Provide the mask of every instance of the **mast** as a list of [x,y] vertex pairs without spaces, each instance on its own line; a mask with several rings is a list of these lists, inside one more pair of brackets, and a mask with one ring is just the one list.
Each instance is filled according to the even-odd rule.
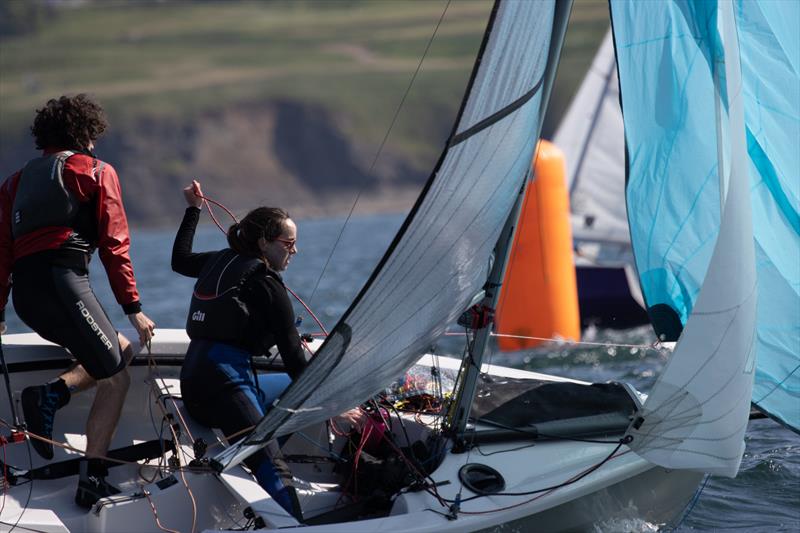
[[[491,323],[476,331],[475,351],[467,356],[468,360],[464,362],[466,368],[456,394],[454,409],[455,416],[449,428],[457,443],[463,441],[474,397],[477,380],[491,335]],[[525,179],[498,239],[493,252],[494,262],[484,289],[485,294],[480,304],[491,309],[496,308],[511,249],[525,191],[532,179],[529,166],[528,175]],[[542,91],[541,109],[542,113],[547,106],[555,77],[573,0],[561,0],[556,3],[551,42]]]
[[[477,380],[481,370],[482,363],[491,335],[491,323],[476,331],[475,351],[467,354],[467,358],[462,364],[466,366],[457,392],[455,408],[455,417],[451,426],[457,443],[461,443],[468,422],[470,410],[474,397]],[[519,192],[513,208],[507,220],[498,240],[493,253],[495,259],[484,289],[485,294],[480,304],[486,308],[495,309],[497,305],[504,276],[524,195],[530,175]]]

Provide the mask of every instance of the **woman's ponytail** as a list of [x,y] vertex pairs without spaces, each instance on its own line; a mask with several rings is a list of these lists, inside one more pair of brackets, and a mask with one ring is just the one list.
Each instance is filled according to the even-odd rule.
[[241,238],[240,231],[240,223],[236,222],[230,226],[227,232],[227,241],[230,248],[236,252],[240,254],[245,254],[245,248]]
[[282,208],[260,207],[251,211],[238,223],[231,225],[227,233],[227,240],[230,248],[239,254],[258,258],[262,255],[257,241],[262,237],[268,241],[272,241],[279,237],[283,230],[285,221],[290,218],[288,213]]

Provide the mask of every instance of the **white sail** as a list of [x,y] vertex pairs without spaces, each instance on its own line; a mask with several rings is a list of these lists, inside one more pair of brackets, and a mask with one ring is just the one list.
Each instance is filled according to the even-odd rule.
[[[709,60],[692,63],[696,68],[707,69],[714,82],[718,101],[716,126],[707,124],[708,133],[717,132],[717,167],[719,171],[719,196],[722,200],[719,233],[699,294],[671,358],[647,399],[640,416],[628,431],[632,449],[648,460],[665,467],[691,469],[727,476],[736,476],[744,449],[744,435],[748,421],[755,363],[757,293],[749,183],[738,44],[731,2],[720,1],[717,12],[702,12],[698,20],[718,22],[719,32],[698,22],[698,47],[707,46]],[[676,8],[679,18],[687,17],[686,13]],[[617,41],[618,49],[631,43]],[[680,124],[693,124],[690,119]]]
[[555,17],[567,19],[569,4],[550,1],[496,3],[463,106],[446,149],[414,208],[378,267],[303,374],[289,388],[246,440],[217,458],[222,464],[230,467],[272,437],[293,432],[354,407],[381,390],[412,365],[466,307],[485,282],[493,248],[527,176],[542,120],[545,94],[560,50],[560,34],[557,43],[551,43]]
[[[632,261],[625,203],[625,171],[623,122],[619,102],[619,90],[612,36],[610,29],[599,48],[580,88],[565,115],[553,139],[555,144],[564,152],[567,163],[567,182],[570,193],[571,221],[574,241],[579,253],[590,256],[589,260],[599,260],[604,264],[614,263],[618,264]],[[600,246],[582,247],[584,243],[595,243]]]

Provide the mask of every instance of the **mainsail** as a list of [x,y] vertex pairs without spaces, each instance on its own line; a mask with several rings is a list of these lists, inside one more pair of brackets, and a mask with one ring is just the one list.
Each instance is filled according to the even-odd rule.
[[717,2],[611,2],[629,160],[627,189],[631,235],[644,294],[657,330],[667,336],[680,336],[673,355],[651,391],[639,417],[628,430],[632,449],[648,460],[668,468],[686,468],[735,477],[743,454],[755,365],[756,280],[739,47],[732,3],[722,0]]
[[446,148],[421,195],[375,272],[321,347],[305,372],[289,387],[256,428],[241,444],[230,448],[216,458],[224,466],[233,465],[272,438],[293,432],[352,408],[378,392],[409,368],[461,313],[486,281],[493,249],[526,178],[540,129],[549,86],[560,50],[562,34],[553,32],[554,25],[565,23],[569,13],[570,2],[550,0],[535,2],[499,1],[495,4],[464,102]]

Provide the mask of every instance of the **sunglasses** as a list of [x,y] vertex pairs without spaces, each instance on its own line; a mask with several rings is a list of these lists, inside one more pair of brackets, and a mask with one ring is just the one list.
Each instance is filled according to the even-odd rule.
[[280,242],[284,245],[287,250],[290,250],[294,248],[296,244],[296,239],[287,240],[287,239],[276,238],[275,240]]

